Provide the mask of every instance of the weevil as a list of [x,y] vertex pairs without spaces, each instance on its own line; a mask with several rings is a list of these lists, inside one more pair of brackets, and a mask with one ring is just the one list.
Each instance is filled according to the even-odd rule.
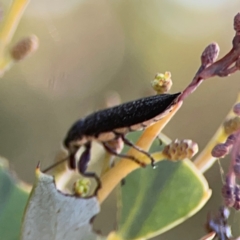
[[81,146],[85,146],[85,149],[78,162],[77,168],[82,175],[88,177],[93,177],[99,181],[95,173],[86,172],[87,165],[90,160],[91,141],[99,141],[109,153],[117,156],[130,159],[143,166],[145,165],[133,157],[117,153],[116,151],[109,146],[109,142],[113,140],[120,139],[127,145],[134,148],[149,157],[154,168],[154,160],[149,153],[139,148],[128,140],[125,136],[128,133],[132,131],[142,130],[163,118],[168,113],[180,94],[179,92],[175,94],[165,94],[152,96],[125,103],[114,107],[95,112],[81,119],[74,123],[68,132],[64,141],[64,145],[69,153],[69,165],[71,169],[76,169],[76,164],[75,157],[76,153]]
[[[121,140],[125,145],[129,146],[146,155],[151,161],[152,166],[154,167],[154,160],[150,154],[132,143],[125,136],[126,134],[133,131],[143,130],[161,119],[171,111],[172,106],[177,102],[178,96],[182,93],[176,93],[174,94],[164,94],[151,96],[121,104],[117,106],[95,112],[75,122],[67,133],[63,143],[64,147],[68,150],[69,155],[68,159],[70,169],[76,169],[76,167],[82,176],[95,178],[97,182],[98,186],[96,191],[100,188],[101,184],[99,177],[94,172],[86,172],[90,158],[91,142],[94,141],[100,142],[108,153],[116,156],[129,159],[139,164],[144,168],[145,164],[141,162],[133,156],[121,154],[111,147],[110,146],[111,141],[116,140]],[[85,149],[76,164],[75,156],[80,147],[85,146]],[[47,169],[48,171],[53,165]]]

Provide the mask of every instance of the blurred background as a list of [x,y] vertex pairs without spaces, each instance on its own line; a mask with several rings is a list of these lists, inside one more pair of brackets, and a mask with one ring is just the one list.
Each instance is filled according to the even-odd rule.
[[[233,18],[240,9],[240,1],[216,0],[161,0],[101,0],[61,0],[43,1],[31,0],[14,37],[13,43],[23,37],[33,34],[38,36],[40,45],[38,51],[32,56],[14,66],[0,80],[0,154],[8,159],[20,178],[31,184],[34,180],[34,170],[39,160],[44,168],[52,162],[68,129],[74,121],[95,110],[105,107],[106,96],[113,91],[118,92],[124,102],[151,94],[150,82],[157,72],[171,71],[173,82],[172,93],[180,91],[190,82],[200,64],[200,56],[204,48],[213,41],[217,41],[221,48],[220,57],[230,50],[233,33]],[[198,143],[201,150],[210,139],[233,104],[239,91],[240,74],[237,73],[227,78],[217,78],[211,79],[202,84],[199,89],[185,101],[183,106],[164,131],[170,138],[191,139]],[[185,239],[198,239],[203,235],[207,212],[217,210],[221,203],[221,189],[222,183],[219,167],[216,163],[205,175],[213,192],[213,196],[203,210],[176,228],[156,238],[168,240]],[[95,228],[107,233],[116,226],[114,209],[116,204],[112,197],[105,202],[102,208],[101,217],[105,217],[109,224],[102,226],[99,219]],[[240,236],[240,214],[234,213],[231,220],[234,224],[233,233]],[[9,7],[9,0],[1,0],[0,5],[3,11]],[[229,159],[223,159],[222,164],[227,169]]]

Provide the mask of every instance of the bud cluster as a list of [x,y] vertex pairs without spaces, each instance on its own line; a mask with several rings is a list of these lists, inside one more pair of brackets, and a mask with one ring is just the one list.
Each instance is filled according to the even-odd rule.
[[183,140],[179,140],[177,139],[171,143],[170,144],[165,146],[163,150],[163,154],[170,160],[181,160],[185,158],[192,158],[198,151],[198,145],[194,142],[191,140],[186,140],[188,139]]
[[88,195],[90,189],[90,185],[91,183],[89,179],[84,178],[84,179],[77,180],[73,185],[73,191],[76,196],[84,197]]
[[165,74],[160,73],[156,74],[155,78],[151,82],[152,87],[158,94],[162,94],[168,92],[171,88],[173,83],[172,82],[171,77],[171,73],[169,72],[165,72]]

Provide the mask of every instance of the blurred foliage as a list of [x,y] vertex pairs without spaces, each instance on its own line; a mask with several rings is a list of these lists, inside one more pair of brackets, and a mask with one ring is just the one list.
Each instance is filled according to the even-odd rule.
[[23,217],[24,209],[26,205],[29,194],[30,187],[25,184],[14,177],[14,173],[9,170],[7,161],[0,157],[0,197],[1,195],[0,202],[0,239],[9,240],[18,239],[20,233],[21,221]]

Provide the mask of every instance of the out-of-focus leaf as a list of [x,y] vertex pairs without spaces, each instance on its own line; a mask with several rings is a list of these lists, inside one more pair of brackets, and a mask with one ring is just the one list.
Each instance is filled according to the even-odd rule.
[[12,240],[19,239],[20,230],[22,217],[24,210],[29,194],[30,187],[25,184],[19,180],[10,172],[8,168],[8,164],[6,160],[0,157],[0,239],[7,240]]
[[[202,208],[211,195],[211,191],[208,186],[208,184],[203,175],[199,172],[191,161],[186,159],[186,160],[175,163],[168,161],[162,161],[157,164],[157,168],[153,170],[150,166],[145,169],[139,169],[135,171],[126,178],[125,185],[122,186],[118,205],[119,227],[118,231],[116,233],[116,238],[125,239],[142,239],[153,237],[170,229],[184,221]],[[163,136],[161,138],[165,144],[170,142],[170,140]],[[160,146],[155,143],[152,150],[158,148],[159,151]]]
[[23,240],[43,240],[47,239],[62,240],[68,239],[75,240],[102,240],[106,238],[100,236],[93,232],[90,222],[93,217],[100,211],[100,208],[96,197],[82,198],[71,195],[64,194],[57,190],[55,184],[54,179],[52,176],[41,173],[39,169],[36,170],[37,181],[33,188],[25,213],[22,227],[21,238]]

